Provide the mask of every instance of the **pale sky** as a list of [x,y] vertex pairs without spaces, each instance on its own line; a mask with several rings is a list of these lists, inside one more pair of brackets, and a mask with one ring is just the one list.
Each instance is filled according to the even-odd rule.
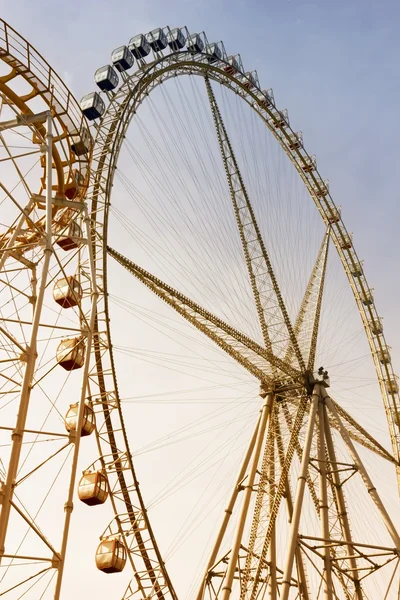
[[[393,348],[394,369],[400,371],[399,265],[400,243],[398,228],[400,217],[398,174],[400,126],[398,117],[400,5],[394,0],[347,0],[209,1],[136,2],[120,1],[21,1],[0,0],[1,16],[37,49],[66,82],[77,98],[94,90],[93,75],[95,70],[108,62],[111,51],[137,33],[146,32],[158,26],[186,26],[191,30],[205,30],[210,41],[223,40],[228,53],[240,52],[247,69],[256,69],[263,88],[273,87],[277,106],[288,109],[292,127],[302,131],[307,152],[317,154],[319,172],[330,181],[330,189],[335,202],[343,207],[343,217],[348,230],[354,232],[355,247],[364,264],[369,283],[373,287],[379,314],[384,317],[386,340]],[[193,407],[184,407],[185,417],[171,416],[168,407],[138,405],[127,406],[126,413],[132,448],[140,448],[162,437],[164,423],[167,431],[204,414]],[[161,371],[148,371],[146,364],[119,356],[123,395],[135,397],[152,390],[145,377],[165,377],[163,384],[169,390],[200,387],[202,381]],[[179,443],[177,451],[166,455],[151,455],[148,463],[138,462],[139,478],[151,497],[172,479],[164,471],[164,464],[179,458]],[[94,538],[84,547],[95,548],[97,538],[106,526],[106,519],[85,521],[87,513],[77,509],[78,516],[73,523],[74,549],[84,531]],[[195,560],[205,559],[202,551],[189,558],[190,543],[184,548],[188,553],[172,565],[174,580],[183,572],[182,582],[175,587],[185,592],[190,588]],[[126,347],[162,345],[161,336],[146,329],[141,321],[136,325],[137,339],[125,341]],[[176,527],[161,511],[154,516],[165,548],[176,533]],[[248,393],[249,389],[233,369],[225,375],[227,388],[237,376],[236,395]],[[101,589],[103,576],[93,572],[85,582],[81,571],[77,579],[90,592],[90,577],[95,577],[96,589]],[[190,501],[189,492],[182,492],[169,510],[177,512]],[[115,314],[118,342],[123,345],[124,321]],[[130,283],[119,267],[112,274],[112,279]],[[148,303],[157,312],[158,304],[144,295],[137,304]],[[72,594],[74,573],[72,569],[68,574],[67,590]],[[202,543],[212,539],[212,529],[199,538]],[[142,378],[135,381],[135,369],[143,369]],[[160,478],[159,488],[151,486],[154,477]],[[163,423],[153,423],[155,413]],[[182,352],[178,344],[171,351]],[[134,430],[140,418],[140,431]],[[218,513],[212,517],[218,524]]]

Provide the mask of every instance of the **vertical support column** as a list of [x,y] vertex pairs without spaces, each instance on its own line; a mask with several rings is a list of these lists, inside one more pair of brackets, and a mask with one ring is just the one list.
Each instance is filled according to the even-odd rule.
[[[321,397],[319,402],[318,409],[319,424],[318,431],[319,445],[318,452],[320,491],[320,496],[319,509],[321,524],[321,535],[324,540],[330,539],[328,494],[327,487],[327,471],[325,445],[325,435],[324,418],[325,406]],[[325,600],[333,600],[333,593],[330,548],[326,541],[323,551],[324,557],[324,571],[323,575],[324,581],[324,596]]]
[[[275,416],[276,418],[275,411],[273,411],[270,416],[269,425],[269,442],[270,446],[269,451],[269,503],[270,519],[271,517],[271,510],[273,503],[275,492]],[[270,600],[277,600],[277,587],[276,542],[276,525],[274,525],[271,535],[271,539],[268,554],[268,558],[270,574],[268,585],[268,593]]]
[[91,304],[89,324],[89,328],[87,334],[85,359],[83,368],[81,392],[79,403],[77,423],[74,442],[74,447],[67,501],[65,504],[65,517],[57,577],[54,600],[59,600],[60,596],[66,554],[71,516],[73,509],[73,499],[75,487],[82,428],[84,416],[85,401],[88,387],[88,378],[91,356],[91,352],[97,309],[98,292],[96,280],[95,263],[91,238],[91,223],[86,206],[85,208],[85,226],[89,259],[92,288],[91,293]]
[[9,520],[16,476],[17,476],[18,468],[29,405],[32,381],[35,369],[37,354],[37,336],[43,304],[52,249],[52,147],[53,141],[51,112],[46,116],[46,125],[47,129],[45,149],[46,155],[46,211],[44,256],[39,290],[33,316],[30,339],[26,354],[26,364],[22,383],[16,424],[12,434],[12,445],[6,480],[0,493],[1,510],[0,517],[0,563],[5,552],[5,542]]
[[313,391],[310,410],[308,426],[304,445],[300,471],[297,484],[291,528],[284,569],[283,579],[280,600],[288,600],[290,591],[290,584],[298,539],[298,533],[307,474],[308,470],[310,453],[312,443],[315,420],[319,398],[321,393],[319,384],[316,384]]
[[205,82],[215,127],[226,174],[245,259],[260,325],[266,349],[272,352],[271,331],[280,331],[276,339],[281,339],[287,335],[301,369],[305,369],[305,365],[280,289],[251,204],[237,160],[218,106],[209,78],[205,76]]
[[239,520],[235,534],[224,583],[221,594],[221,600],[229,600],[232,590],[232,586],[237,565],[239,552],[241,544],[249,506],[262,447],[264,441],[267,424],[270,416],[274,398],[273,392],[269,392],[262,408],[260,419],[260,423],[249,473],[247,478]]
[[338,426],[338,429],[359,472],[368,492],[375,504],[379,512],[387,530],[395,545],[396,549],[400,550],[400,538],[396,528],[391,520],[389,515],[367,471],[364,466],[363,462],[358,454],[348,433],[342,422],[340,417],[332,401],[324,390],[325,394],[324,395],[326,404],[329,410],[333,415]]
[[200,588],[196,597],[196,600],[202,600],[210,571],[214,565],[231,516],[244,478],[254,449],[260,423],[261,414],[260,414],[244,459],[238,476],[235,484],[234,489],[225,512],[224,517],[213,548],[206,568],[205,575]]
[[[295,556],[299,582],[299,591],[301,600],[310,600],[308,592],[308,585],[306,575],[306,571],[304,566],[300,548],[297,546]],[[276,436],[281,470],[284,468],[285,456],[279,423],[278,414],[277,412],[275,416],[276,432]],[[293,503],[292,494],[289,483],[288,478],[285,479],[285,495],[287,507],[288,521],[291,524],[293,516]]]
[[346,545],[349,562],[355,589],[355,600],[363,600],[363,596],[360,584],[356,558],[355,559],[353,547],[351,546],[352,538],[349,521],[347,513],[345,499],[339,473],[337,467],[337,462],[330,425],[326,408],[324,408],[324,429],[325,437],[331,468],[337,504],[339,511],[338,515],[343,538],[348,544]]

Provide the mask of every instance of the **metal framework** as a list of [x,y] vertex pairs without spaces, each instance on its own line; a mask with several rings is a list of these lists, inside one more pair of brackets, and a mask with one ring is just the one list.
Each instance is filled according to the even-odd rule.
[[[19,575],[1,595],[17,593],[48,572],[56,573],[53,598],[60,599],[82,432],[88,406],[95,416],[98,471],[106,477],[113,517],[100,539],[118,540],[124,547],[133,577],[121,598],[162,599],[177,597],[156,541],[136,477],[121,408],[111,340],[107,280],[107,252],[152,291],[259,380],[262,403],[260,413],[198,591],[197,600],[236,597],[253,600],[268,594],[271,600],[317,599],[309,580],[310,569],[318,571],[325,600],[366,598],[362,581],[388,568],[394,569],[381,598],[389,599],[399,559],[400,538],[353,441],[394,464],[400,477],[399,396],[390,356],[370,289],[351,240],[313,158],[304,149],[301,137],[291,129],[287,115],[276,107],[272,98],[236,70],[226,70],[229,60],[221,43],[221,59],[210,62],[207,51],[194,54],[188,51],[153,52],[150,59],[141,59],[133,76],[124,75],[122,85],[108,94],[108,108],[94,131],[94,145],[74,98],[40,55],[10,27],[1,22],[0,57],[10,68],[9,74],[0,78],[0,95],[16,115],[0,123],[0,136],[10,128],[28,127],[43,156],[40,184],[34,194],[26,183],[27,204],[21,205],[9,190],[0,185],[17,210],[13,224],[0,238],[1,268],[10,289],[20,300],[29,297],[33,309],[23,324],[22,333],[14,326],[11,313],[1,325],[1,342],[13,369],[5,363],[3,393],[17,397],[18,418],[0,429],[12,433],[11,452],[1,478],[0,559],[7,568],[17,560],[40,562],[35,572]],[[144,98],[168,78],[187,75],[203,76],[209,101],[263,339],[262,346],[108,246],[108,218],[113,179],[125,133]],[[215,81],[238,95],[254,109],[284,150],[304,182],[327,228],[296,321],[292,324],[231,143],[212,89]],[[353,291],[373,357],[389,427],[393,453],[387,451],[327,394],[328,379],[325,373],[313,374],[326,275],[329,239],[335,246]],[[27,427],[32,391],[43,376],[37,373],[43,348],[38,346],[38,332],[43,330],[44,296],[48,287],[50,263],[65,277],[72,263],[84,285],[83,303],[78,307],[74,332],[86,348],[78,389],[75,429],[68,433]],[[15,489],[62,452],[68,453],[69,471],[61,545],[59,549],[42,531],[35,518],[17,502]],[[344,492],[351,477],[360,477],[391,542],[386,545],[373,545],[353,536]],[[64,445],[18,480],[22,439],[44,433],[64,440]],[[47,554],[23,554],[7,550],[12,531],[11,513],[21,517],[45,546]],[[71,262],[59,255],[60,229],[81,223],[81,233],[70,237],[80,247]],[[321,535],[313,537],[302,534],[302,513],[305,493],[311,497]],[[76,197],[70,200],[66,194],[77,164],[83,175]],[[19,96],[8,83],[21,76],[31,87],[31,93]],[[40,96],[49,111],[35,116],[29,106],[30,102]],[[279,533],[280,520],[290,521],[290,532],[283,551]],[[17,268],[24,277],[29,272],[29,291],[8,275]],[[340,439],[348,451],[348,463],[336,457],[335,439]],[[227,543],[227,531],[235,519],[234,538]],[[9,157],[21,178],[17,157]],[[293,466],[297,463],[297,482],[293,482]],[[201,33],[204,48],[209,47],[207,37]]]
[[[1,595],[8,597],[24,594],[46,578],[54,581],[54,598],[59,598],[66,556],[81,436],[76,434],[82,427],[88,388],[88,376],[98,294],[95,281],[94,264],[90,243],[91,231],[89,214],[83,198],[88,182],[92,142],[88,127],[77,102],[62,81],[38,52],[12,28],[0,21],[0,57],[8,72],[0,77],[1,116],[0,133],[5,176],[8,167],[16,173],[19,183],[10,189],[2,177],[1,190],[7,202],[4,213],[10,220],[10,227],[2,232],[0,240],[0,264],[2,281],[1,374],[2,419],[0,429],[3,438],[11,439],[8,460],[3,457],[0,479],[0,563]],[[83,365],[76,430],[68,432],[48,418],[39,425],[31,406],[43,408],[37,395],[47,395],[47,381],[52,370],[42,366],[47,347],[41,340],[49,330],[66,335],[71,329],[88,348]],[[55,321],[45,323],[49,316],[46,306],[48,290],[58,272],[61,278],[73,257],[64,262],[58,243],[68,238],[63,232],[70,227],[76,228],[69,244],[86,246],[80,257],[80,266],[87,272],[84,278],[85,298],[75,327],[68,327]],[[45,474],[60,457],[66,470],[62,493],[65,507],[55,528],[48,532],[39,510],[32,511],[32,486],[42,487],[43,479],[36,479],[39,472]],[[51,451],[39,457],[32,449],[27,453],[23,448],[33,444],[32,437],[38,440],[49,438],[55,441]],[[9,141],[18,135],[20,140],[32,140],[29,149],[16,151]],[[27,531],[21,542],[18,538],[20,529],[17,523],[23,523]],[[27,171],[26,163],[31,157],[34,162]],[[74,178],[79,171],[79,187]],[[10,403],[13,408],[9,413],[5,410]]]

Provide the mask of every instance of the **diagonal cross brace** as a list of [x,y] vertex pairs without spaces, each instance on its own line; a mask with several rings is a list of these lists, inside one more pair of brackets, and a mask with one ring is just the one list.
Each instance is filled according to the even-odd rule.
[[[329,228],[325,234],[320,248],[303,297],[294,327],[294,332],[299,344],[305,360],[307,360],[307,366],[308,370],[312,371],[314,366],[321,311],[329,245]],[[291,363],[293,359],[294,347],[290,344],[285,356],[285,361]]]
[[282,355],[289,340],[292,346],[300,368],[305,371],[305,365],[279,286],[256,219],[236,158],[217,104],[209,79],[205,77],[206,86],[223,161],[241,240],[248,272],[265,345],[271,353],[274,345]]
[[211,339],[229,355],[261,381],[271,382],[271,367],[275,368],[285,376],[293,380],[303,382],[303,376],[300,372],[238,330],[232,327],[176,290],[137,265],[107,245],[107,252],[165,302]]

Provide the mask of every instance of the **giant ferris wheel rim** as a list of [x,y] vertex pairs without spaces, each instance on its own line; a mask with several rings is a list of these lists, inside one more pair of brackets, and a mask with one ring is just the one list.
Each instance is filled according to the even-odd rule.
[[[96,239],[103,246],[98,255],[98,262],[102,271],[105,292],[103,301],[106,315],[107,342],[119,416],[133,477],[137,481],[124,422],[118,390],[118,376],[113,354],[112,335],[108,305],[107,248],[108,221],[113,181],[125,134],[143,99],[156,87],[171,77],[190,75],[205,77],[223,85],[241,97],[259,116],[277,141],[296,169],[304,183],[329,231],[350,284],[365,330],[374,362],[387,418],[394,453],[398,461],[400,440],[396,430],[396,392],[389,398],[384,383],[394,377],[391,365],[379,363],[379,352],[387,348],[384,336],[380,335],[375,340],[371,330],[371,323],[379,319],[374,303],[363,304],[363,300],[371,293],[362,268],[362,274],[353,275],[360,262],[342,220],[341,215],[318,171],[312,156],[305,151],[302,141],[291,127],[287,118],[279,125],[275,115],[282,115],[275,105],[263,107],[257,94],[261,89],[248,89],[244,81],[224,71],[224,60],[210,64],[206,53],[199,54],[195,57],[186,50],[165,56],[158,56],[149,66],[143,62],[142,67],[129,76],[125,74],[122,85],[108,95],[109,103],[96,128],[93,156],[92,189],[92,217],[101,213]],[[162,561],[155,538],[148,520],[148,526],[159,560]],[[166,570],[165,575],[168,590],[174,597],[175,593]],[[301,140],[301,145],[290,147],[292,138]],[[145,503],[137,486],[141,506],[145,511]],[[308,163],[313,165],[311,171],[306,171],[303,167]],[[98,359],[97,366],[102,370],[102,362]],[[332,219],[332,215],[339,215],[339,219]]]
[[[313,169],[307,173],[303,168],[307,161],[313,161],[313,156],[306,151],[302,143],[299,147],[290,148],[290,140],[300,135],[291,127],[288,118],[282,127],[278,126],[274,116],[278,110],[275,104],[263,106],[258,94],[263,93],[261,87],[248,88],[242,78],[224,71],[223,67],[228,65],[226,57],[214,63],[209,61],[209,56],[204,52],[194,56],[187,49],[164,56],[159,56],[149,65],[145,64],[131,75],[126,77],[119,88],[109,96],[109,103],[104,114],[96,125],[97,133],[95,137],[94,148],[101,146],[101,139],[104,140],[103,123],[112,122],[111,114],[122,97],[122,109],[114,131],[106,186],[105,227],[105,247],[107,243],[107,231],[108,213],[114,176],[124,138],[136,111],[144,98],[148,94],[156,87],[172,77],[187,75],[207,77],[229,89],[242,98],[257,114],[268,128],[298,172],[323,220],[329,227],[330,234],[351,287],[366,334],[375,366],[387,418],[390,435],[395,456],[400,457],[400,437],[396,430],[397,410],[397,403],[393,401],[385,388],[385,382],[395,377],[391,365],[387,363],[383,365],[379,362],[378,353],[388,348],[383,332],[376,339],[371,330],[371,323],[380,320],[374,304],[363,305],[363,298],[371,292],[363,269],[361,277],[355,277],[352,273],[361,262],[352,244],[350,248],[343,248],[343,243],[351,238],[343,222],[341,214],[328,189],[321,189],[323,181],[315,163]],[[329,223],[333,211],[340,216],[338,221]],[[107,252],[105,248],[103,268],[107,274]],[[105,175],[99,168],[96,172],[97,177]],[[111,331],[108,321],[108,334],[111,340]],[[398,482],[400,487],[400,476]]]

